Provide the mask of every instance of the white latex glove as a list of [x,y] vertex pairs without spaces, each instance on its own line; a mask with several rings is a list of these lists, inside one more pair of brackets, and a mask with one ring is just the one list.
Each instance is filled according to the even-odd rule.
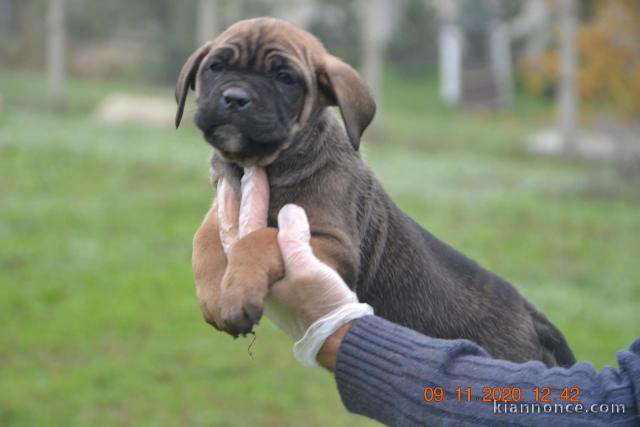
[[299,362],[306,366],[317,366],[316,357],[320,348],[326,339],[344,324],[354,319],[373,313],[372,308],[366,304],[360,304],[355,293],[351,291],[337,272],[315,257],[310,246],[310,233],[309,224],[304,210],[297,205],[289,204],[282,208],[278,216],[278,242],[285,266],[285,278],[273,285],[268,296],[264,313],[279,327],[297,342],[294,346],[294,355]]

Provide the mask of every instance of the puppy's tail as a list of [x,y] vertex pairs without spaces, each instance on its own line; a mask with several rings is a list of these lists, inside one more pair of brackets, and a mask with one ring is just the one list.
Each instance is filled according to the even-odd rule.
[[562,333],[547,319],[547,317],[530,304],[526,304],[534,322],[534,326],[540,342],[544,350],[543,361],[547,366],[555,366],[559,365],[564,367],[568,367],[574,364],[576,360],[574,355]]

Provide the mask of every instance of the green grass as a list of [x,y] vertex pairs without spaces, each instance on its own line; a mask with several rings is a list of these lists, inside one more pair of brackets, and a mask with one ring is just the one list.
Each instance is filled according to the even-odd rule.
[[[190,271],[190,241],[213,195],[206,178],[209,150],[191,124],[178,131],[130,126],[106,126],[93,121],[87,114],[106,92],[127,90],[171,96],[171,88],[123,88],[115,83],[70,82],[69,115],[52,115],[45,111],[43,97],[45,86],[40,76],[0,70],[0,92],[5,106],[0,115],[0,386],[0,425],[32,426],[37,425],[143,425],[269,426],[372,425],[367,420],[348,414],[341,404],[331,377],[324,372],[300,368],[291,356],[291,342],[266,320],[258,329],[252,360],[247,351],[250,339],[234,340],[207,327],[200,317]],[[384,111],[388,142],[363,144],[364,155],[396,202],[430,231],[513,282],[563,330],[579,358],[593,361],[596,366],[615,362],[614,354],[638,335],[640,291],[640,196],[637,183],[621,181],[612,166],[531,157],[524,149],[524,137],[548,119],[546,107],[527,100],[512,113],[500,115],[465,115],[437,106],[433,81],[405,81],[391,75],[386,83]]]

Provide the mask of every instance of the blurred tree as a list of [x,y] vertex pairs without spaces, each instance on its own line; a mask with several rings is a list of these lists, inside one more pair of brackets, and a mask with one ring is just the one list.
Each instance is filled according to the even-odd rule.
[[593,18],[582,26],[580,33],[579,48],[581,63],[579,78],[581,95],[589,99],[611,99],[626,112],[640,116],[640,2],[632,0],[603,0],[596,4]]
[[549,33],[549,29],[551,10],[549,0],[527,0],[522,6],[519,12],[509,23],[509,30],[511,39],[515,42],[522,40],[524,46],[522,54],[535,64],[540,64],[542,60],[545,49],[547,49],[550,40]]
[[[577,70],[577,83],[580,97],[586,101],[601,100],[613,102],[615,108],[627,114],[640,116],[640,4],[635,0],[600,0],[595,2],[582,0],[579,11],[582,18],[578,31],[577,50],[578,59]],[[534,94],[553,93],[557,88],[560,70],[559,33],[550,32],[550,41],[544,52],[537,60],[530,55],[524,55],[520,64],[523,85],[526,90]]]
[[497,95],[496,104],[501,108],[505,108],[511,106],[513,99],[513,78],[512,65],[510,25],[506,20],[504,14],[504,10],[499,2],[495,1],[493,4],[495,10],[493,20],[490,21],[489,30],[489,57],[490,65],[496,86]]
[[560,66],[557,101],[558,115],[558,124],[562,147],[567,154],[573,154],[577,148],[577,112],[578,108],[577,93],[577,66],[576,43],[576,33],[577,9],[576,0],[560,0],[559,8],[561,29],[560,54]]
[[219,16],[221,12],[220,1],[218,0],[199,0],[199,5],[197,14],[198,36],[197,44],[203,44],[208,41],[213,40],[220,33],[219,23],[220,21]]
[[433,0],[431,4],[437,12],[439,20],[440,95],[443,102],[453,105],[460,104],[466,108],[492,109],[508,107],[513,99],[511,40],[504,6],[497,0]]
[[274,4],[274,11],[273,15],[293,23],[303,28],[308,29],[316,8],[315,0],[277,0]]
[[376,118],[373,124],[372,133],[383,134],[384,130],[382,107],[383,103],[382,96],[381,82],[383,74],[386,48],[393,30],[394,22],[394,3],[390,0],[358,0],[358,26],[360,34],[361,57],[360,62],[363,75],[378,106]]
[[449,105],[457,105],[461,99],[462,79],[462,65],[463,33],[457,23],[457,17],[459,12],[460,4],[457,0],[435,0],[431,3],[437,13],[439,23],[438,38],[439,76],[439,91],[442,102]]
[[59,110],[64,107],[64,95],[66,75],[66,39],[65,16],[65,0],[49,0],[49,5],[47,21],[47,64],[50,106],[54,109]]

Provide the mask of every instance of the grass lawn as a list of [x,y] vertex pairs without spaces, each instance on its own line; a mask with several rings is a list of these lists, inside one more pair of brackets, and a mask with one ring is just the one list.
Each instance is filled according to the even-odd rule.
[[[70,108],[66,115],[51,115],[43,107],[44,81],[37,75],[0,70],[0,93],[5,103],[0,115],[0,399],[0,425],[119,426],[193,425],[214,426],[359,426],[373,423],[347,413],[341,404],[331,377],[322,371],[300,368],[292,358],[290,341],[266,320],[258,328],[252,359],[246,351],[251,339],[232,339],[213,330],[200,319],[190,269],[191,238],[213,196],[207,181],[209,149],[189,122],[180,131],[132,126],[107,126],[93,121],[88,113],[104,94],[123,88],[118,85],[72,81],[69,88]],[[640,183],[621,180],[612,166],[533,157],[524,150],[524,136],[552,118],[545,105],[525,99],[509,114],[471,116],[447,110],[436,103],[434,82],[388,77],[383,114],[388,137],[386,143],[363,143],[364,155],[396,202],[430,231],[517,285],[565,334],[579,359],[592,360],[597,367],[615,363],[615,351],[628,345],[640,332]],[[171,89],[129,87],[133,91],[171,96]]]

